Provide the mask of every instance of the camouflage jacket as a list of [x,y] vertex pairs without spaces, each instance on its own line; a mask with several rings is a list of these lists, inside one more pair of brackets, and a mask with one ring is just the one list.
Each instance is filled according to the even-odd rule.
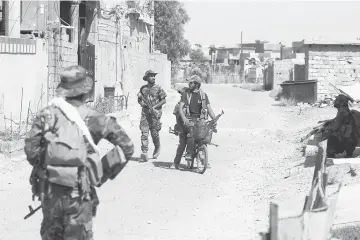
[[[118,146],[122,149],[127,160],[131,158],[134,152],[134,146],[131,140],[122,127],[117,123],[115,118],[106,116],[86,107],[79,101],[72,100],[68,102],[76,108],[88,127],[95,144],[98,144],[101,139],[106,139],[111,143]],[[25,145],[24,150],[28,161],[31,165],[35,166],[40,158],[42,146],[41,147],[42,135],[42,125],[41,118],[45,119],[45,122],[55,122],[54,126],[49,126],[49,128],[56,128],[56,125],[60,125],[62,123],[57,121],[58,119],[57,115],[59,110],[52,106],[48,106],[38,113],[35,119],[31,129],[25,141]],[[87,147],[89,152],[93,150],[91,146],[88,142]]]
[[[165,91],[158,85],[154,84],[153,86],[150,86],[146,84],[147,85],[142,86],[137,96],[138,96],[138,100],[139,104],[142,100],[141,99],[143,96],[151,105],[150,107],[155,105],[167,97],[167,95]],[[162,107],[161,105],[157,110],[161,111]],[[147,109],[143,107],[143,111],[145,109]]]

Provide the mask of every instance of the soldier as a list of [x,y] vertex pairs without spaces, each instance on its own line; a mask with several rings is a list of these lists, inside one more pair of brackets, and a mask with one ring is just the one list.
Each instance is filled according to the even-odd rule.
[[185,159],[191,161],[194,150],[194,140],[195,127],[200,124],[204,124],[204,120],[207,120],[209,114],[212,120],[216,117],[211,107],[207,94],[200,89],[201,85],[201,80],[199,76],[193,75],[189,80],[189,91],[185,91],[182,95],[178,110],[182,121],[180,129],[184,130],[179,137],[179,143],[174,161],[174,165],[177,170],[179,165],[184,151],[187,145]]
[[142,152],[141,157],[144,161],[148,160],[148,144],[149,131],[150,131],[153,143],[155,148],[153,154],[153,158],[157,158],[160,153],[160,140],[159,133],[162,126],[161,121],[162,111],[162,107],[166,102],[166,93],[159,85],[155,84],[155,77],[157,73],[149,69],[145,74],[143,78],[144,81],[147,81],[147,84],[142,86],[138,94],[138,102],[142,107],[141,118],[140,122],[141,138],[141,148]]
[[348,103],[351,99],[345,95],[341,94],[336,97],[334,103],[334,107],[338,109],[337,115],[325,129],[322,135],[322,140],[328,139],[327,150],[327,157],[333,157],[337,154],[342,153],[346,150],[347,157],[351,157],[357,145],[358,139],[358,135],[357,130],[353,116],[352,112],[349,108]]
[[[176,123],[174,127],[174,131],[177,132],[181,132],[183,131],[182,126],[183,126],[181,117],[179,113],[179,107],[181,99],[181,97],[179,102],[175,107],[173,113],[176,117]],[[189,92],[189,88],[188,87],[184,87],[181,89],[177,90],[177,91],[181,96],[185,93]]]
[[[49,165],[45,165],[45,172],[47,176],[44,181],[44,187],[43,192],[36,192],[35,195],[41,195],[44,197],[39,197],[42,202],[43,219],[40,232],[43,240],[63,240],[78,239],[93,240],[92,222],[98,202],[94,185],[91,185],[91,178],[89,174],[89,167],[76,167],[73,188],[65,184],[55,184],[54,179],[50,177]],[[106,116],[95,111],[91,110],[84,106],[85,101],[89,95],[93,87],[94,83],[92,79],[86,75],[86,70],[79,66],[66,67],[60,75],[61,81],[57,88],[57,93],[65,98],[64,102],[74,110],[76,114],[69,114],[67,117],[77,115],[85,124],[83,128],[88,128],[91,136],[86,138],[86,134],[80,136],[88,141],[83,141],[84,146],[80,146],[78,142],[70,142],[76,133],[70,134],[64,130],[66,139],[57,139],[72,146],[76,146],[74,150],[83,148],[86,163],[101,139],[105,139],[121,148],[127,161],[132,157],[134,150],[134,146],[131,140],[122,127],[118,125],[115,118]],[[50,137],[54,138],[54,133],[59,129],[64,129],[64,126],[69,126],[64,112],[54,105],[49,105],[40,111],[33,124],[28,136],[25,140],[25,145],[24,150],[27,156],[28,161],[33,167],[38,166],[39,161],[53,161],[49,152],[49,141]],[[68,182],[72,179],[67,177],[69,176],[69,169],[64,174],[57,176],[59,182]],[[58,153],[66,158],[69,155],[60,149]],[[39,190],[39,185],[34,188]]]

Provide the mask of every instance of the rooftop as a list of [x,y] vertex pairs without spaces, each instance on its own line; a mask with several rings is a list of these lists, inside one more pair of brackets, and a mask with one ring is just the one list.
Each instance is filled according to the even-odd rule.
[[303,45],[360,45],[360,41],[356,39],[350,41],[348,40],[338,40],[319,38],[314,38],[310,39],[304,39],[301,41],[293,42],[293,47],[300,47]]

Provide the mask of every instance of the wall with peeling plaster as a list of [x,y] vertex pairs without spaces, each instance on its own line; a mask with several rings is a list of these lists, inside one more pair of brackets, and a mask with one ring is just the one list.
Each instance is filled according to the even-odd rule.
[[356,83],[360,82],[360,46],[356,45],[318,45],[316,46],[312,45],[308,47],[306,53],[306,74],[308,80],[318,80],[318,99],[321,100],[327,97],[331,97],[336,94],[334,88],[330,86],[330,82],[336,86],[350,86]]

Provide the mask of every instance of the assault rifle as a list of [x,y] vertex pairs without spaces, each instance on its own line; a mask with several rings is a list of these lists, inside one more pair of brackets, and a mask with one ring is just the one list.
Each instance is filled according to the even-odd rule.
[[149,110],[150,114],[154,116],[158,121],[160,117],[158,112],[154,109],[152,107],[149,101],[146,99],[145,98],[142,94],[141,92],[141,99],[145,105]]
[[320,121],[317,123],[321,123],[321,124],[313,128],[314,129],[299,141],[302,142],[308,138],[316,133],[321,133],[324,128],[325,127],[332,122],[333,119],[331,119],[329,120]]
[[41,205],[39,206],[35,209],[33,209],[30,205],[29,207],[30,213],[25,216],[24,219],[26,219],[33,215],[34,214],[43,207]]
[[212,132],[213,131],[215,133],[217,133],[217,131],[215,127],[216,124],[219,119],[224,113],[223,109],[222,112],[215,117],[215,118],[208,122],[212,129],[213,128]]

